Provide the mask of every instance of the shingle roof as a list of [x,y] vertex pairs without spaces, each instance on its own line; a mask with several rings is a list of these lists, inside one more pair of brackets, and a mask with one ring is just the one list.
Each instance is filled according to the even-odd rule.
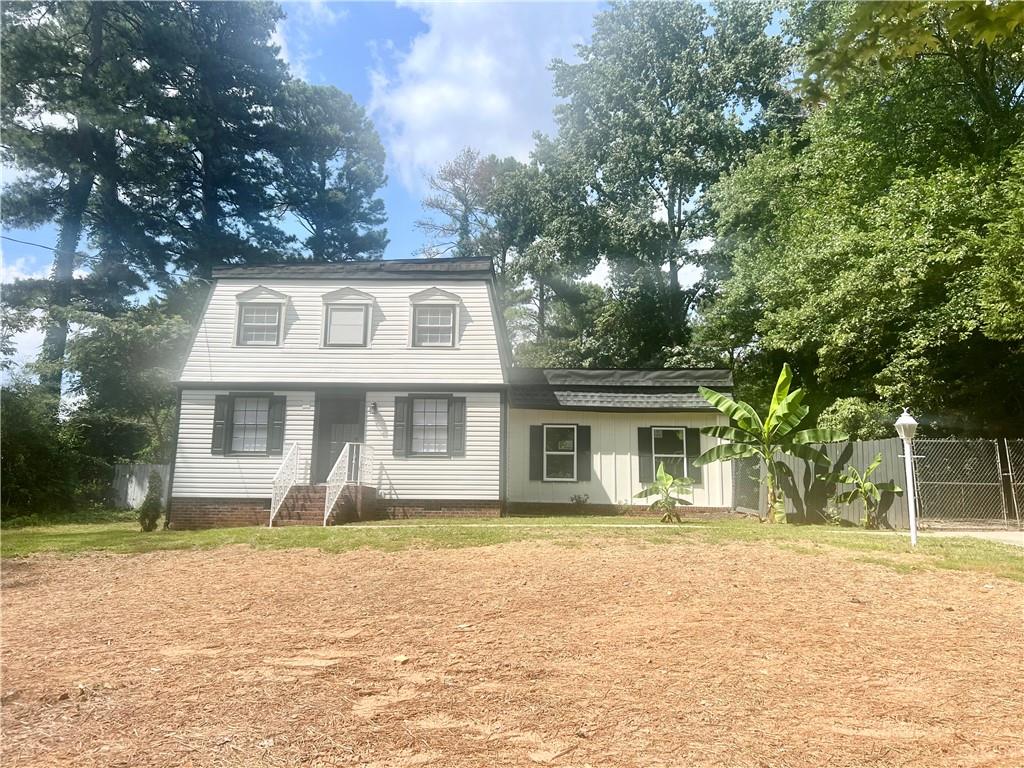
[[213,270],[213,278],[273,279],[278,278],[316,279],[331,278],[347,278],[404,279],[408,278],[437,277],[469,279],[489,279],[493,276],[490,258],[466,257],[462,258],[368,260],[332,263],[290,263],[256,266],[221,267]]
[[652,370],[630,369],[600,370],[513,368],[510,373],[509,404],[517,408],[574,410],[713,410],[697,391],[699,386],[707,386],[726,391],[732,388],[731,372],[723,369],[660,369]]

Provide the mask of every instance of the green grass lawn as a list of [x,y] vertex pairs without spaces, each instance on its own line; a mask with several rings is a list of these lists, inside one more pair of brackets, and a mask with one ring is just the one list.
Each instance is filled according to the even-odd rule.
[[831,547],[859,553],[857,560],[883,565],[901,572],[935,569],[977,571],[1024,582],[1024,551],[1008,545],[965,538],[931,538],[923,533],[916,551],[910,550],[908,536],[820,526],[765,525],[745,520],[660,524],[650,518],[606,517],[470,519],[450,520],[391,521],[330,527],[238,528],[140,533],[137,524],[116,516],[92,517],[95,522],[6,527],[0,531],[0,555],[6,558],[43,553],[70,555],[96,551],[126,554],[165,550],[206,549],[230,545],[246,545],[260,549],[316,548],[326,552],[343,552],[363,548],[391,551],[412,548],[453,548],[482,546],[529,540],[553,541],[564,546],[580,546],[588,542],[635,541],[653,545],[672,543],[686,544],[767,543],[807,555],[826,555]]

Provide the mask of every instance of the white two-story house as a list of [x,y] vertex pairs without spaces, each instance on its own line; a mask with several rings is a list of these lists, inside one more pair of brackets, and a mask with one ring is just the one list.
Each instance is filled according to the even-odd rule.
[[698,428],[725,422],[695,391],[700,384],[728,390],[732,381],[724,370],[596,371],[513,368],[488,259],[413,259],[329,264],[226,268],[215,271],[213,286],[181,374],[178,432],[170,483],[169,523],[176,528],[295,522],[320,523],[344,519],[339,510],[344,504],[370,504],[378,514],[396,516],[615,511],[649,503],[635,497],[662,461],[671,472],[694,477],[693,506],[702,509],[727,509],[732,505],[729,464],[694,467],[691,460],[712,443]]

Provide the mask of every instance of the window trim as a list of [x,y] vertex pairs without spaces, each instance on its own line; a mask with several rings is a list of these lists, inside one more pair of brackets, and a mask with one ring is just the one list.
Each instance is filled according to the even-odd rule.
[[[281,302],[255,300],[257,301],[244,301],[238,302],[238,309],[236,326],[235,347],[261,347],[265,348],[281,346],[283,340],[284,310],[285,304]],[[246,343],[242,339],[244,312],[247,307],[256,307],[258,306],[274,307],[278,312],[277,335],[274,343]]]
[[[406,449],[406,456],[418,458],[453,458],[450,434],[451,401],[455,395],[447,393],[409,393],[408,398]],[[413,417],[416,400],[444,400],[447,405],[445,451],[418,452],[413,450],[414,428]]]
[[[274,392],[229,392],[227,408],[225,416],[225,435],[224,456],[242,456],[261,457],[270,456],[270,419],[272,407],[272,398],[276,396]],[[240,398],[267,398],[267,442],[264,450],[250,451],[240,451],[232,449],[233,440],[235,401]]]
[[[686,441],[687,439],[685,427],[667,426],[651,426],[651,445],[652,477],[656,477],[659,464],[658,457],[683,458],[683,473],[682,477],[689,477],[689,464]],[[682,433],[682,454],[660,454],[656,453],[655,444],[655,430],[666,430],[678,431]]]
[[[325,348],[369,348],[369,323],[371,303],[360,301],[334,301],[324,303],[323,330],[321,341],[321,346]],[[330,317],[332,309],[343,308],[354,308],[354,307],[362,309],[363,315],[363,330],[361,343],[333,343],[329,341]]]
[[[542,482],[577,482],[578,470],[578,455],[579,449],[577,424],[542,424]],[[572,452],[564,451],[548,451],[546,437],[548,428],[571,428],[573,433],[573,448]],[[569,455],[573,457],[571,478],[562,477],[556,478],[548,476],[548,455]]]
[[[409,344],[411,348],[426,349],[452,349],[458,347],[459,307],[457,302],[441,301],[434,301],[411,304],[410,323],[410,331]],[[424,344],[416,342],[416,322],[417,312],[421,309],[437,309],[439,308],[450,309],[452,313],[452,338],[450,343],[445,344],[431,343]]]

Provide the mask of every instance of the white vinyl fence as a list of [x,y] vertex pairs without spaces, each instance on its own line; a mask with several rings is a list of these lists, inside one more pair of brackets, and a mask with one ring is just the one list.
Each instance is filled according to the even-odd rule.
[[136,509],[141,505],[148,491],[149,477],[152,471],[158,472],[163,480],[163,493],[162,502],[165,508],[167,502],[169,471],[169,465],[146,464],[140,463],[115,464],[112,492],[114,505],[119,508]]

